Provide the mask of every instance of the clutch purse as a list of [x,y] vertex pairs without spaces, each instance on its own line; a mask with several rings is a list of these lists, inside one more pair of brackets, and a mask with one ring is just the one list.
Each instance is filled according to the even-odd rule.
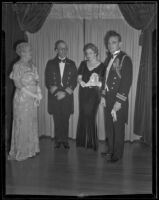
[[91,75],[89,80],[85,85],[85,87],[91,87],[95,86],[100,87],[102,86],[102,84],[99,80],[99,75],[96,73],[92,73],[92,75]]

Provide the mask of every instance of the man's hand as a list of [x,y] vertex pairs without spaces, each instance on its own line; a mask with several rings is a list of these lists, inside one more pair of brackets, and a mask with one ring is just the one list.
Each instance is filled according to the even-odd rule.
[[117,117],[116,113],[112,108],[111,114],[113,118],[113,122],[117,121]]
[[56,86],[51,86],[50,91],[51,94],[53,94],[56,90],[58,87]]
[[63,99],[66,95],[66,93],[62,91],[58,91],[55,95],[57,98],[57,100],[59,100]]
[[116,101],[113,107],[113,110],[116,112],[121,109],[121,103],[120,103]]
[[101,99],[100,104],[104,106],[105,108],[106,106],[106,101],[104,97],[101,97]]

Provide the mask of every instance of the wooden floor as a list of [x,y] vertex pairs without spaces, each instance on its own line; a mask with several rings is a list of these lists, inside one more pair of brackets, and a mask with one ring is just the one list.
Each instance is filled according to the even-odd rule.
[[138,194],[152,194],[152,160],[151,149],[147,146],[138,142],[131,143],[127,142],[125,144],[125,149],[123,159],[115,163],[108,163],[100,154],[101,151],[105,150],[105,146],[104,142],[99,142],[99,149],[96,153],[92,149],[87,150],[82,148],[77,148],[74,140],[69,141],[71,147],[69,151],[61,147],[61,149],[54,149],[54,141],[48,138],[42,138],[40,141],[40,148],[41,152],[35,157],[22,162],[12,161],[6,161],[6,194],[49,195],[66,195],[72,196],[95,195],[105,195]]

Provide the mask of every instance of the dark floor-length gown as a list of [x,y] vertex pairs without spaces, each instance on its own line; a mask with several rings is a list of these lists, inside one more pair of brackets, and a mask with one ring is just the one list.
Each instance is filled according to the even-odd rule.
[[[90,87],[84,87],[84,88],[80,86],[79,89],[79,117],[78,121],[77,132],[76,143],[78,147],[92,148],[97,151],[98,145],[97,129],[96,124],[96,116],[98,108],[100,101],[100,88],[96,86]],[[100,63],[97,67],[90,71],[87,66],[87,62],[83,60],[80,65],[78,72],[78,75],[82,75],[82,80],[87,83],[89,80],[92,73],[97,73],[99,76],[99,81],[101,81],[104,73],[104,64]]]

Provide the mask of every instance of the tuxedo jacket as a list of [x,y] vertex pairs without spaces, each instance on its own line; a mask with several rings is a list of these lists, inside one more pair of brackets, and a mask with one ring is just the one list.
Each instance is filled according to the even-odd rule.
[[107,89],[105,89],[106,73],[107,68],[110,60],[112,58],[109,56],[107,57],[104,64],[105,64],[106,68],[105,69],[105,74],[103,79],[102,88],[102,96],[105,96],[106,100],[106,107],[111,111],[116,101],[121,103],[121,109],[123,109],[123,116],[126,123],[128,119],[128,96],[129,92],[132,82],[132,62],[130,58],[125,52],[121,51],[120,52],[116,57],[113,62],[110,68],[110,70],[107,79]]
[[[48,61],[46,65],[45,74],[45,84],[48,90],[48,113],[50,114],[54,114],[58,113],[59,109],[61,106],[65,109],[65,113],[70,114],[74,112],[74,104],[73,93],[70,95],[64,90],[68,87],[73,90],[74,90],[77,85],[77,69],[74,61],[71,60],[67,58],[66,59],[63,75],[62,79],[61,81],[60,69],[59,64],[59,60],[57,56],[55,58]],[[66,93],[66,96],[61,100],[57,100],[57,97],[54,95],[59,91],[65,91]],[[51,95],[50,90],[51,86],[57,86],[58,89],[52,94]],[[62,80],[62,84],[61,83]]]

